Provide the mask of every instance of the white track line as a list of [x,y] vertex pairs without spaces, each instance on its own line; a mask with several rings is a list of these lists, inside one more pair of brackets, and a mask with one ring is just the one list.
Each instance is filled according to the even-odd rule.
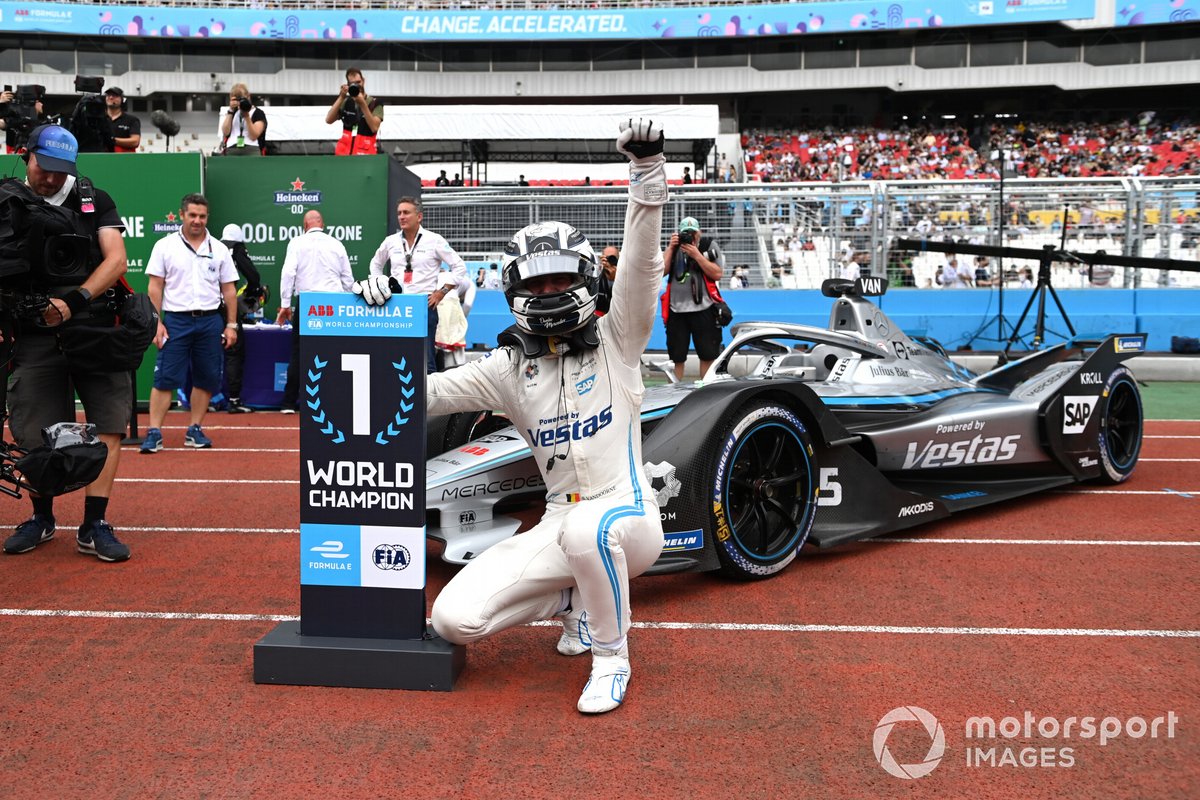
[[116,483],[127,483],[150,484],[154,483],[177,484],[239,484],[254,485],[299,484],[299,480],[233,479],[187,479],[165,478],[117,478]]
[[[165,451],[173,451],[177,450],[181,451],[202,453],[206,452],[215,454],[226,453],[298,453],[300,448],[230,448],[226,447],[212,448],[164,448]],[[140,445],[134,444],[121,446],[123,450],[136,450],[140,449]]]
[[[867,633],[915,635],[1089,637],[1136,638],[1200,638],[1200,630],[1080,628],[935,627],[931,626],[880,626],[805,624],[656,622],[634,622],[631,627],[649,630],[792,633]],[[256,622],[279,621],[296,621],[300,617],[289,615],[119,611],[103,611],[56,609],[22,609],[0,608],[0,616],[79,618]],[[552,620],[530,623],[531,627],[557,627],[562,623]]]
[[[116,478],[117,483],[151,484],[155,483],[174,484],[234,484],[257,485],[298,485],[301,481],[286,479],[275,480],[257,479],[187,479],[165,478]],[[1200,494],[1200,490],[1174,490],[1170,489],[1150,490],[1113,490],[1059,489],[1050,491],[1056,494],[1093,494],[1116,495],[1164,495],[1187,496]]]
[[1175,490],[1167,488],[1156,490],[1131,490],[1109,489],[1100,490],[1096,489],[1084,489],[1074,488],[1053,490],[1049,493],[1060,494],[1101,495],[1168,495],[1190,497],[1196,494],[1200,494],[1200,490]]
[[[286,426],[247,426],[213,425],[201,423],[205,431],[212,430],[245,432],[266,431],[299,431],[298,426],[294,425]],[[186,431],[189,425],[163,425],[159,430],[177,430]],[[148,429],[146,425],[139,426],[139,431],[144,431]],[[1185,438],[1183,437],[1162,437],[1165,438]]]
[[1200,458],[1146,458],[1142,457],[1138,459],[1139,463],[1145,462],[1168,463],[1193,463],[1200,462]]
[[[1154,540],[1116,540],[985,538],[891,538],[882,537],[862,540],[865,544],[940,544],[1037,546],[1046,545],[1071,546],[1200,547],[1200,541]],[[146,533],[200,533],[270,534],[299,535],[299,528],[273,527],[247,528],[229,527],[172,527],[150,526],[120,526],[120,531]],[[61,522],[60,526],[64,531],[78,525],[74,522]],[[0,522],[0,529],[15,526],[17,522]]]

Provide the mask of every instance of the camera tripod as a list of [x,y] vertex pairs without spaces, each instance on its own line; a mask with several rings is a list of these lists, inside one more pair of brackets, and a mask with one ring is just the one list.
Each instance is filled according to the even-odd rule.
[[921,240],[897,239],[893,245],[897,250],[975,255],[1012,259],[1035,260],[1040,262],[1035,288],[1008,338],[1000,357],[1000,363],[1007,363],[1012,346],[1022,339],[1020,329],[1036,302],[1036,310],[1034,318],[1033,349],[1038,349],[1044,344],[1046,328],[1046,297],[1050,296],[1073,338],[1076,334],[1066,310],[1051,282],[1051,265],[1056,262],[1067,262],[1094,266],[1100,264],[1123,267],[1176,270],[1200,273],[1200,264],[1190,261],[1110,255],[1102,251],[1093,253],[1072,252],[1048,244],[1039,250],[1019,248]]

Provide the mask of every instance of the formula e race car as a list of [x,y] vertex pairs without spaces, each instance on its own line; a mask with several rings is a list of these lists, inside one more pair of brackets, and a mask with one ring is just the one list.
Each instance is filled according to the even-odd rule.
[[[664,553],[650,572],[719,570],[736,578],[762,578],[783,570],[806,542],[821,548],[901,530],[966,510],[1062,485],[1088,481],[1116,484],[1127,479],[1138,463],[1144,414],[1137,384],[1124,362],[1145,350],[1146,334],[1114,335],[1053,345],[978,375],[950,360],[937,343],[905,335],[869,298],[886,292],[886,281],[876,278],[825,281],[821,292],[834,299],[828,328],[752,321],[732,327],[733,338],[701,381],[648,387],[642,408],[643,453],[659,506],[665,537]],[[461,564],[517,530],[519,522],[505,513],[544,497],[542,478],[520,433],[499,416],[482,412],[430,419],[427,468],[428,535],[445,543],[443,559]]]

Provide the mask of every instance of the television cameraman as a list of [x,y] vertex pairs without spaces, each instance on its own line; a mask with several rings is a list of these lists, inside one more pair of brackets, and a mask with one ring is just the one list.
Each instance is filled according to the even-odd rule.
[[266,155],[266,142],[267,118],[264,111],[253,104],[247,85],[243,83],[236,83],[231,88],[229,106],[222,109],[219,124],[219,133],[221,137],[221,155]]
[[15,92],[12,86],[5,85],[0,95],[0,128],[5,131],[6,153],[15,153],[26,144],[27,135],[34,127],[49,122],[43,106],[45,88],[39,85],[17,86]]
[[126,102],[122,89],[116,86],[108,88],[105,92],[106,109],[112,130],[114,146],[113,152],[122,153],[135,153],[140,143],[141,136],[140,131],[141,127],[140,118],[124,111]]
[[345,71],[346,83],[342,84],[337,97],[327,112],[325,120],[326,124],[334,124],[340,117],[343,127],[343,133],[335,147],[335,155],[372,155],[378,152],[376,138],[384,116],[384,106],[380,100],[367,94],[363,75],[360,69],[352,67]]
[[[22,155],[27,165],[26,185],[49,204],[70,210],[83,219],[81,225],[90,232],[90,272],[81,285],[47,287],[51,298],[38,321],[18,321],[8,394],[9,426],[19,447],[29,450],[41,444],[41,429],[57,422],[75,420],[74,394],[80,397],[87,422],[94,424],[109,453],[102,472],[85,490],[84,517],[76,536],[78,551],[108,562],[126,561],[130,556],[130,548],[118,540],[105,517],[119,461],[120,443],[129,422],[132,394],[129,372],[80,371],[71,367],[61,348],[58,328],[74,318],[84,325],[89,316],[103,317],[106,306],[94,302],[120,281],[127,268],[123,224],[111,196],[77,175],[78,142],[73,134],[58,125],[42,125],[30,132],[27,150]],[[6,554],[26,553],[52,538],[55,532],[53,497],[31,495],[34,516],[19,525],[2,547]]]

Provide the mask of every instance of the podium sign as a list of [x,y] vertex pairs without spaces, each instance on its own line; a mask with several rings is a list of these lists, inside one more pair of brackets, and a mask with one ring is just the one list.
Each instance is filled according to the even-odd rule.
[[[298,629],[284,631],[281,644],[268,640],[285,628],[286,622],[256,646],[255,681],[388,688],[449,688],[465,659],[464,650],[427,635],[425,623],[425,337],[427,329],[427,301],[424,295],[396,295],[384,306],[370,306],[350,293],[302,293],[299,298],[300,362],[300,619]],[[267,649],[296,650],[289,637],[302,641],[309,665],[293,651],[272,659]],[[294,679],[259,676],[260,648],[273,673],[286,672]]]

